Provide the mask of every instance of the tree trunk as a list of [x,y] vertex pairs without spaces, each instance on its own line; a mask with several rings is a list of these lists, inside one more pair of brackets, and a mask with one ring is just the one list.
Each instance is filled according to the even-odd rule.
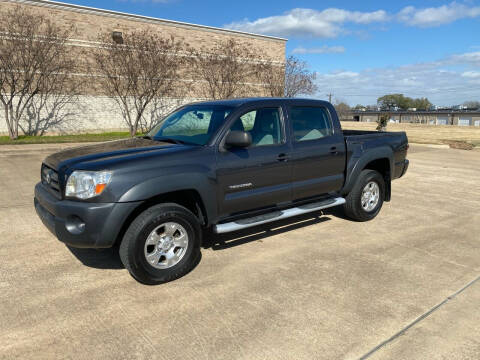
[[131,137],[135,137],[137,132],[138,124],[133,124],[131,125],[130,126],[130,135]]
[[16,127],[14,122],[12,118],[12,113],[9,111],[8,104],[5,108],[5,118],[7,125],[8,133],[11,140],[15,140],[18,139],[18,128]]

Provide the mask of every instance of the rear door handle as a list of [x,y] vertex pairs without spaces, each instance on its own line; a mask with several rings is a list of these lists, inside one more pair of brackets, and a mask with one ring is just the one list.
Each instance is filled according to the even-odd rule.
[[286,162],[288,159],[288,155],[284,153],[282,153],[277,156],[277,161],[284,162]]
[[330,148],[330,154],[335,155],[339,154],[338,153],[337,148],[334,146]]

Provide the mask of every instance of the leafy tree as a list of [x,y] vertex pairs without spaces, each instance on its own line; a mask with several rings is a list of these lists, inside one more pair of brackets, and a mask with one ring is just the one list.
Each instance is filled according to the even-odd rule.
[[418,110],[428,110],[432,105],[427,98],[419,98],[415,99],[407,97],[402,94],[389,94],[378,98],[377,101],[378,106],[383,110],[393,111],[397,108],[401,110],[406,110],[410,108],[415,108]]
[[395,108],[399,108],[403,110],[406,110],[409,106],[410,105],[407,98],[402,94],[388,94],[390,95],[385,95],[377,99],[377,103],[382,110],[395,110]]
[[420,98],[414,99],[406,98],[410,100],[411,100],[410,108],[415,108],[418,110],[428,110],[432,107],[432,103],[426,98]]
[[350,110],[350,106],[344,102],[341,102],[334,105],[338,116],[340,120],[342,120],[347,119],[351,109]]

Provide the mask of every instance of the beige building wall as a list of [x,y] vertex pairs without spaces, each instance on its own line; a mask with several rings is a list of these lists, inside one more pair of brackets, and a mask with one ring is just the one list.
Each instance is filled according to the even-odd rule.
[[[68,44],[81,60],[88,63],[93,51],[103,44],[98,41],[100,33],[117,31],[124,32],[135,30],[148,29],[166,37],[173,36],[177,39],[185,42],[193,48],[209,47],[219,40],[225,40],[232,39],[245,44],[250,48],[256,50],[260,58],[269,60],[281,68],[285,62],[285,39],[246,33],[224,29],[129,14],[62,3],[39,0],[0,0],[0,11],[5,11],[19,6],[26,7],[36,13],[52,17],[56,23],[69,26],[73,23],[78,31],[69,39]],[[95,82],[95,77],[84,73],[79,73],[74,76],[88,77],[89,86],[85,89],[71,113],[75,113],[77,108],[81,108],[82,119],[73,119],[78,124],[84,124],[80,131],[96,129],[100,130],[125,128],[121,115],[113,100],[105,97]],[[200,100],[200,87],[206,84],[192,78],[187,71],[182,71],[183,75],[179,80],[178,85],[184,87],[184,98],[165,101],[174,104],[189,102],[193,100]],[[250,96],[265,96],[265,87],[257,81],[246,79],[252,89]],[[2,112],[0,112],[0,133],[6,133],[6,127]]]

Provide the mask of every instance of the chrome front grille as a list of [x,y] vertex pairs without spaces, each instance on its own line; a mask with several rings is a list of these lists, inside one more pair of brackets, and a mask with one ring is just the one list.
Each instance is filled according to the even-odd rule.
[[41,181],[45,186],[51,190],[51,192],[59,198],[61,197],[59,180],[58,177],[58,173],[53,169],[49,167],[44,164],[42,164],[41,175]]

